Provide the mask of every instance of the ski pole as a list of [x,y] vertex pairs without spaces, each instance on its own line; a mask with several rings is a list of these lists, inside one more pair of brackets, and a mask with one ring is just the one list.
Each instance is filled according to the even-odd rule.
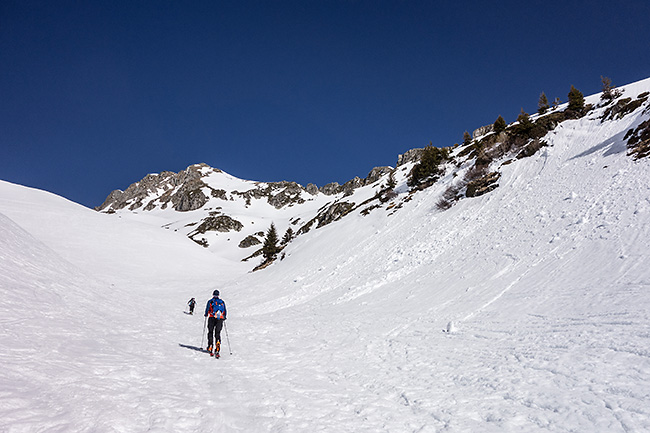
[[226,323],[224,320],[224,329],[225,331],[228,344],[229,350],[230,355],[232,355],[232,352],[229,339]]
[[203,331],[202,336],[201,344],[200,348],[203,349],[203,340],[205,336],[206,325],[207,321],[207,316],[205,316],[204,323]]

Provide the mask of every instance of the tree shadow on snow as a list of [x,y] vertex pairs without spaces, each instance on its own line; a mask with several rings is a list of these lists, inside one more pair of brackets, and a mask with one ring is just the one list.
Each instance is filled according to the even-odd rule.
[[605,150],[603,156],[608,156],[616,154],[625,152],[627,148],[626,142],[624,140],[624,136],[627,131],[623,131],[609,138],[602,142],[579,154],[569,159],[572,160],[587,156],[588,156],[602,150]]

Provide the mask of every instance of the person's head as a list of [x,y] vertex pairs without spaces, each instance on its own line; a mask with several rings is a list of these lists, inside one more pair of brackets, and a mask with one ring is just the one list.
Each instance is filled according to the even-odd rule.
[[213,297],[218,297],[220,293],[219,290],[214,290],[213,293]]

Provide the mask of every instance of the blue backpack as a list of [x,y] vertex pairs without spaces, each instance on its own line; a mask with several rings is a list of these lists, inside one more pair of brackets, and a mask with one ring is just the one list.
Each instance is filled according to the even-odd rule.
[[223,300],[216,298],[214,298],[209,301],[207,310],[208,316],[217,318],[218,319],[226,319],[226,308],[225,304]]

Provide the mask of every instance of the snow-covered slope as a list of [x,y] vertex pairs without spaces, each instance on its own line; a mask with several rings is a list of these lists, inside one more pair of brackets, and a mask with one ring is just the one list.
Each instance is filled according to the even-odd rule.
[[[284,249],[286,258],[257,273],[216,249],[204,249],[153,222],[157,214],[97,214],[50,194],[0,182],[0,280],[2,321],[0,387],[0,430],[13,432],[42,431],[443,432],[641,432],[650,430],[650,218],[650,158],[635,160],[627,155],[625,135],[650,117],[647,103],[622,117],[602,120],[606,107],[598,107],[583,118],[563,121],[544,138],[548,145],[529,158],[491,162],[501,175],[497,189],[479,197],[462,199],[443,212],[437,203],[465,166],[456,148],[457,163],[432,187],[408,195],[400,172],[397,201],[369,211],[361,206],[338,221],[300,235]],[[229,311],[221,359],[216,361],[197,350],[202,344],[203,318],[182,313],[186,302],[192,295],[199,300],[199,314],[213,287],[220,289]],[[650,79],[623,88],[631,99],[650,89]],[[271,221],[278,214],[263,209],[254,217]],[[372,198],[372,185],[354,191]],[[597,94],[586,103],[599,103]]]
[[[219,280],[225,270],[241,269],[243,273],[250,267],[212,254],[207,254],[187,239],[149,223],[98,213],[53,194],[0,181],[0,212],[15,221],[44,243],[54,249],[64,258],[75,263],[79,267],[109,283],[123,282],[130,283],[134,278],[156,284],[186,283],[197,278],[200,282],[212,278]],[[173,260],[182,256],[185,260]]]

